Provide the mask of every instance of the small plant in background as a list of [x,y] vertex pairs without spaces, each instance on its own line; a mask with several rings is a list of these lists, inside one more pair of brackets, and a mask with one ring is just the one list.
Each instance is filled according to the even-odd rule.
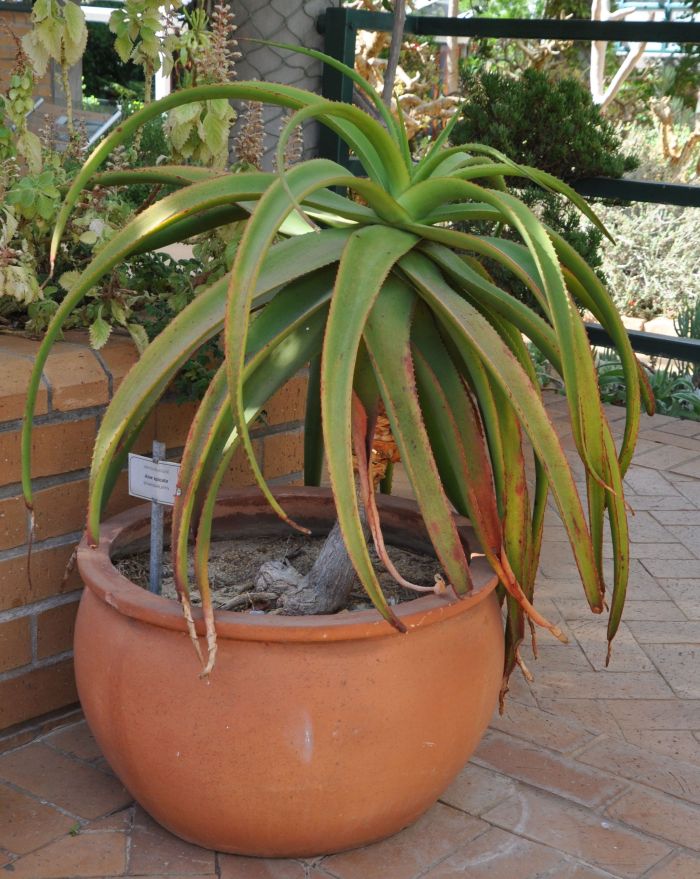
[[529,68],[517,77],[498,72],[482,72],[476,75],[464,74],[462,78],[463,107],[451,137],[454,144],[475,142],[486,143],[507,155],[514,161],[533,165],[567,181],[596,176],[619,177],[638,166],[637,158],[621,153],[621,142],[612,125],[603,117],[586,90],[572,77],[556,79],[544,72]]
[[9,77],[9,86],[4,96],[0,96],[0,159],[8,159],[16,156],[25,161],[30,171],[35,172],[39,170],[41,163],[41,149],[39,138],[27,128],[27,117],[34,107],[33,95],[35,76],[33,67],[17,36],[8,27],[3,27],[15,44],[15,63]]
[[[689,364],[673,361],[667,361],[662,364],[653,362],[644,368],[656,401],[656,411],[660,414],[684,419],[700,420],[700,391]],[[618,405],[625,405],[627,401],[627,389],[620,360],[615,353],[606,349],[596,353],[596,365],[602,402]]]
[[[54,0],[44,0],[34,6],[33,29],[22,43],[15,37],[17,60],[6,93],[0,97],[0,160],[4,171],[0,184],[3,207],[0,226],[0,325],[33,333],[43,332],[63,299],[67,288],[98,249],[138,211],[171,188],[144,178],[144,184],[131,187],[95,188],[84,194],[57,255],[55,270],[51,275],[47,259],[49,238],[57,216],[62,189],[69,185],[84,160],[84,140],[71,120],[72,137],[66,151],[58,151],[50,125],[39,136],[27,130],[26,115],[33,108],[34,68],[44,69],[50,58],[70,65],[83,42],[82,10],[53,7]],[[199,285],[220,275],[232,259],[237,241],[235,226],[228,225],[193,242],[193,258],[177,261],[163,254],[135,257],[96,285],[66,327],[87,327],[93,347],[103,347],[116,326],[129,333],[141,351],[170,318],[193,298]],[[159,5],[143,0],[129,0],[109,21],[120,57],[144,68],[146,102],[150,101],[153,73],[164,65],[181,85],[222,83],[235,76],[236,49],[232,14],[224,4],[216,5],[210,19],[201,7],[176,16],[179,0],[169,5],[166,27],[161,24]],[[228,136],[235,114],[227,100],[203,101],[186,117],[155,117],[112,155],[108,170],[112,173],[146,165],[155,166],[166,158],[224,168],[228,161]],[[186,367],[195,393],[201,392],[219,355],[214,345],[206,355]],[[121,103],[126,118],[143,104],[132,99]],[[54,41],[45,48],[48,33]]]
[[169,50],[161,33],[163,29],[162,13],[168,14],[181,6],[180,0],[174,0],[165,4],[160,0],[125,0],[122,6],[112,12],[109,22],[109,29],[115,34],[114,47],[122,62],[130,61],[143,68],[145,81],[144,102],[149,103],[152,98],[153,76],[161,67]]
[[42,77],[46,72],[50,60],[57,62],[60,69],[62,86],[66,102],[67,127],[71,136],[75,136],[75,128],[73,120],[73,100],[68,75],[69,69],[81,59],[87,43],[87,30],[84,13],[80,5],[69,0],[63,3],[58,0],[36,0],[33,6],[31,16],[33,28],[22,40],[24,50],[29,57],[38,76]]
[[694,339],[700,339],[700,296],[695,301],[684,305],[678,312],[674,320],[674,329],[679,337]]
[[[176,29],[165,38],[164,44],[168,51],[168,59],[164,64],[165,73],[174,72],[180,87],[226,83],[235,77],[235,61],[240,55],[233,35],[236,29],[230,9],[223,3],[217,3],[210,18],[202,7],[184,13],[184,27]],[[214,99],[176,108],[168,113],[164,128],[172,148],[173,161],[190,161],[223,170],[228,162],[230,129],[237,116],[228,100]]]
[[[505,73],[483,71],[474,75],[463,69],[464,102],[450,139],[455,144],[478,142],[487,144],[520,163],[538,168],[567,181],[593,176],[618,177],[637,166],[636,158],[621,152],[621,142],[612,125],[603,118],[586,90],[574,78],[554,79],[547,73],[530,68],[517,78]],[[600,271],[603,261],[600,230],[586,220],[558,193],[534,186],[527,179],[518,183],[522,200],[534,210],[546,225],[558,233],[595,269]],[[510,277],[507,283],[512,293],[526,302],[532,298],[524,284]],[[502,268],[489,266],[501,283],[505,282]]]
[[614,242],[607,243],[602,255],[602,270],[607,278],[616,304],[624,314],[648,319],[660,315],[674,317],[685,304],[700,299],[700,264],[696,256],[700,250],[700,211],[696,208],[681,208],[670,205],[635,203],[624,207],[600,206],[598,212],[614,237]]

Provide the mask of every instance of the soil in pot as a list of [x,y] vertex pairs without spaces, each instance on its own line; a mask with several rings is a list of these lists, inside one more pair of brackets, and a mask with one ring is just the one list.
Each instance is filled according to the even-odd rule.
[[[279,593],[267,592],[256,582],[261,566],[268,561],[289,561],[302,576],[310,571],[322,548],[325,539],[295,535],[283,536],[240,537],[235,539],[214,541],[210,552],[209,575],[215,609],[245,612],[279,613]],[[433,588],[436,576],[443,577],[436,559],[431,556],[388,545],[388,552],[400,574],[420,587]],[[370,553],[380,584],[389,604],[394,605],[415,599],[422,594],[398,585],[371,547]],[[115,561],[115,565],[121,574],[142,588],[148,588],[149,572],[149,555],[145,551]],[[360,582],[356,578],[345,611],[366,610],[372,606]],[[177,599],[170,554],[165,552],[161,593],[165,598]],[[191,595],[193,606],[201,605],[199,592],[193,584]],[[192,568],[189,576],[194,577]]]

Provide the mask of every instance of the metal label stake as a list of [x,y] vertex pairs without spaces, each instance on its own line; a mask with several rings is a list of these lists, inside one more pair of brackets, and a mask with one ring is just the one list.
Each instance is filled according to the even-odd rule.
[[[163,550],[164,540],[164,506],[156,500],[152,500],[151,505],[150,559],[149,566],[149,591],[160,595],[162,579]],[[165,444],[154,439],[152,447],[152,459],[155,464],[159,464],[164,459],[166,452]]]
[[164,443],[154,441],[152,447],[152,456],[148,457],[130,453],[128,465],[129,494],[151,502],[151,524],[149,574],[149,591],[158,595],[161,590],[164,535],[164,507],[173,505],[179,491],[177,487],[180,467],[178,463],[165,461],[166,448]]

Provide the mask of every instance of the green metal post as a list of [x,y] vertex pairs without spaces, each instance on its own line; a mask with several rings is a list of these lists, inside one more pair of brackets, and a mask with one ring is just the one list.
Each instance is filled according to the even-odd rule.
[[[345,8],[328,8],[319,23],[325,37],[324,48],[325,53],[340,60],[350,67],[354,67],[355,61],[356,28],[349,18],[352,11]],[[351,79],[325,64],[322,82],[322,95],[328,99],[352,103],[353,97],[353,84]],[[319,142],[319,152],[321,157],[331,159],[347,167],[349,159],[349,151],[347,145],[331,130],[322,125]]]

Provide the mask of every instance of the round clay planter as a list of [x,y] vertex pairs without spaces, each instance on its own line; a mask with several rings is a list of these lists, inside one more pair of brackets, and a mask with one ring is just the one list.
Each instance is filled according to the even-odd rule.
[[[471,562],[476,591],[465,600],[429,595],[396,608],[409,632],[400,634],[372,610],[313,617],[289,617],[229,612],[217,612],[218,652],[216,667],[208,679],[199,678],[199,666],[177,602],[153,595],[126,580],[112,565],[113,556],[144,547],[148,532],[148,507],[138,507],[104,524],[99,548],[81,544],[77,559],[85,585],[75,634],[75,661],[79,695],[90,727],[111,766],[138,802],[161,824],[184,839],[215,850],[268,857],[314,856],[347,849],[384,838],[410,824],[432,805],[469,758],[490,721],[497,699],[503,666],[503,637],[494,575],[480,556]],[[216,536],[289,533],[256,490],[245,490],[223,497],[216,514]],[[386,539],[409,550],[431,551],[418,510],[410,501],[381,497],[380,506]],[[325,489],[282,489],[277,495],[288,513],[320,535],[328,532],[335,516],[332,498]],[[459,519],[462,538],[470,540],[469,524]]]

